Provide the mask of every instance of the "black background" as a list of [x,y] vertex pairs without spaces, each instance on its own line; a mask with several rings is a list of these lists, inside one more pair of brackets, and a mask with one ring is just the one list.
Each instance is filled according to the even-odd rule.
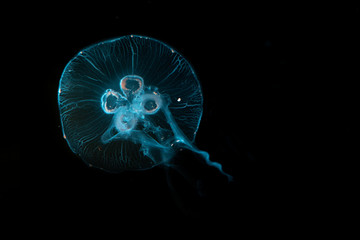
[[[141,1],[132,3],[102,4],[87,6],[60,4],[22,6],[22,10],[8,9],[13,13],[2,21],[12,23],[4,28],[7,33],[3,47],[10,64],[5,70],[9,77],[2,89],[6,92],[2,105],[7,113],[2,126],[8,140],[2,145],[1,166],[1,207],[18,220],[33,221],[37,217],[50,225],[53,220],[65,218],[67,222],[80,222],[97,223],[111,219],[116,226],[125,223],[142,226],[147,224],[181,226],[197,226],[204,221],[215,227],[230,222],[238,226],[258,226],[262,223],[292,227],[305,222],[310,226],[326,216],[331,217],[335,211],[327,211],[340,196],[351,198],[351,193],[347,191],[354,175],[349,173],[354,159],[353,151],[356,145],[353,139],[358,132],[355,107],[357,95],[356,84],[359,78],[359,6],[336,6],[260,5],[230,4],[215,2],[196,5],[190,2],[169,3],[154,1]],[[179,51],[192,65],[202,85],[204,96],[204,112],[195,144],[200,148],[209,152],[212,160],[221,163],[225,171],[234,176],[234,182],[229,183],[213,169],[207,168],[192,153],[182,152],[176,159],[193,171],[190,176],[203,180],[205,195],[198,195],[193,180],[189,182],[174,171],[158,167],[147,171],[112,174],[89,168],[71,152],[62,136],[57,103],[58,84],[63,70],[69,60],[83,48],[97,42],[129,34],[150,36],[166,43]],[[171,174],[174,191],[168,185],[167,174]]]

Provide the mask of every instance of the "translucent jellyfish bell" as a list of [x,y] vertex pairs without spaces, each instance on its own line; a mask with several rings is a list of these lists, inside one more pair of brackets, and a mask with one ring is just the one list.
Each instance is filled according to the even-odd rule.
[[200,150],[193,144],[199,125],[203,110],[202,108],[203,100],[200,84],[191,66],[181,55],[165,44],[157,40],[147,37],[132,35],[97,43],[79,52],[66,66],[61,77],[58,94],[58,98],[63,135],[72,151],[80,156],[85,163],[111,172],[117,172],[127,170],[148,169],[160,164],[167,164],[174,156],[179,148],[186,148],[203,156],[207,163],[219,169],[222,173],[231,178],[228,174],[223,172],[220,164],[210,161],[208,153]]

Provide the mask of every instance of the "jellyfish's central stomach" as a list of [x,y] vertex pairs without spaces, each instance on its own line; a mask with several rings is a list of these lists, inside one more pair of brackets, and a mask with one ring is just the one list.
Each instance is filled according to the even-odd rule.
[[101,98],[101,105],[104,113],[113,115],[112,122],[104,133],[101,139],[102,139],[103,144],[118,140],[129,140],[136,144],[164,147],[165,136],[170,134],[163,134],[169,131],[167,127],[162,126],[154,116],[158,114],[159,110],[163,108],[163,100],[161,94],[158,92],[157,87],[149,86],[144,86],[144,81],[142,77],[137,75],[126,75],[119,80],[119,90],[110,89],[106,89]]

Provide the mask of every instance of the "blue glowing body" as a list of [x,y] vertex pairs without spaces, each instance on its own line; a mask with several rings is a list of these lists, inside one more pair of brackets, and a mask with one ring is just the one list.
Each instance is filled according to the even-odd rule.
[[187,148],[203,156],[208,164],[218,168],[222,172],[221,165],[210,161],[208,153],[200,150],[193,144],[199,125],[202,114],[203,97],[200,84],[190,64],[178,53],[170,47],[160,41],[147,37],[131,35],[102,42],[91,46],[79,52],[67,65],[63,72],[59,85],[58,98],[63,134],[73,152],[79,155],[88,165],[97,167],[107,171],[116,172],[132,169],[148,169],[159,164],[165,164],[169,162],[180,148]]

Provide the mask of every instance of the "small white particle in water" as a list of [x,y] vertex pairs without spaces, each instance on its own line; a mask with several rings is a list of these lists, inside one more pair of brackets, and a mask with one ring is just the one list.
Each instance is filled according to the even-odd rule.
[[180,96],[177,100],[179,103],[181,100]]

